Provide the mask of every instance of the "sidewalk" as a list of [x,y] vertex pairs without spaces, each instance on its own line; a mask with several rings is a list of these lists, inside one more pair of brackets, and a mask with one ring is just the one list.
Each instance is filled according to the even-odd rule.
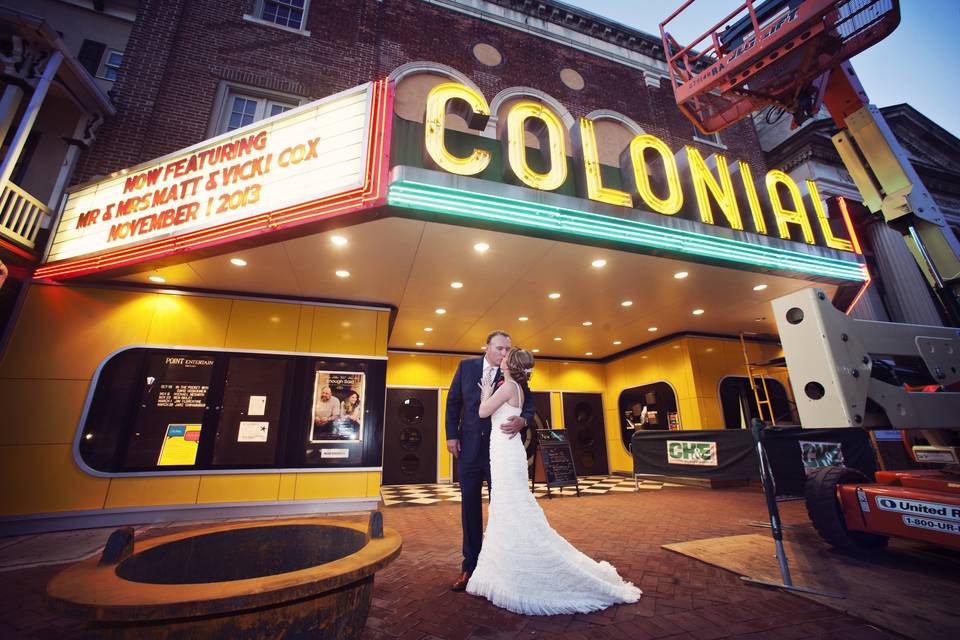
[[[460,559],[459,504],[439,503],[425,507],[384,507],[385,525],[399,530],[405,543],[400,558],[377,575],[373,603],[363,637],[367,640],[400,640],[487,638],[587,638],[629,640],[660,638],[700,640],[735,637],[739,640],[829,638],[852,640],[894,639],[902,636],[876,628],[865,621],[792,594],[744,584],[735,574],[660,548],[661,544],[748,533],[768,535],[769,531],[756,525],[768,519],[761,494],[754,489],[712,490],[688,487],[669,487],[656,491],[539,500],[553,526],[572,543],[592,557],[611,561],[624,577],[644,589],[640,602],[588,615],[525,617],[505,612],[474,596],[449,591],[449,584],[457,575]],[[43,606],[44,586],[65,564],[0,572],[0,638],[79,638],[83,624],[51,614]],[[795,501],[780,504],[789,539],[811,545],[820,544],[807,521],[803,502]],[[157,527],[142,532],[144,538],[171,530]],[[79,537],[88,545],[93,533]],[[937,597],[907,593],[907,597]],[[0,539],[0,548],[12,542]]]

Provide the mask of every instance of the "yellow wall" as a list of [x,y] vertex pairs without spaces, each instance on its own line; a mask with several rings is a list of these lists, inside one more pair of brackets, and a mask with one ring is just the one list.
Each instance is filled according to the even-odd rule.
[[[223,348],[385,355],[389,312],[261,301],[32,284],[0,365],[0,402],[5,418],[0,430],[0,483],[11,489],[0,494],[0,515],[11,515],[134,506],[379,496],[379,472],[270,473],[124,478],[97,478],[84,473],[74,463],[71,451],[82,408],[95,368],[113,351],[134,344],[178,345]],[[349,319],[349,334],[340,324]]]
[[[82,472],[72,460],[72,443],[95,368],[113,351],[134,344],[178,345],[217,348],[386,355],[389,312],[288,303],[60,286],[32,285],[0,365],[0,403],[5,415],[0,431],[0,481],[16,490],[4,491],[0,500],[0,516],[106,508],[277,500],[374,497],[379,494],[380,474],[376,472],[276,473],[121,478],[97,478]],[[739,340],[683,336],[603,364],[541,360],[537,364],[530,389],[551,392],[554,428],[563,428],[561,392],[599,392],[603,397],[608,455],[611,471],[632,471],[632,461],[621,439],[617,400],[624,389],[660,381],[668,382],[676,392],[683,429],[723,428],[717,390],[724,375],[745,375]],[[444,418],[446,390],[462,357],[442,355],[389,353],[387,384],[394,387],[431,387],[440,390],[440,415],[437,427],[439,478],[450,479],[452,458],[445,449]],[[780,355],[774,346],[748,344],[751,361]],[[349,319],[349,334],[341,325]]]
[[[656,382],[668,382],[676,393],[682,430],[723,429],[724,425],[718,391],[720,382],[724,376],[746,376],[746,371],[741,343],[735,339],[695,337],[679,337],[630,354],[607,364],[604,400],[609,458],[611,471],[630,472],[633,467],[630,455],[622,441],[618,411],[618,401],[622,390]],[[747,343],[747,351],[752,363],[782,355],[782,351],[774,345]],[[771,376],[780,379],[789,390],[784,373]]]
[[[438,475],[442,482],[452,478],[452,458],[446,449],[444,427],[447,390],[460,361],[468,356],[390,353],[388,363],[387,385],[395,387],[434,387],[440,389],[440,415],[438,423]],[[554,428],[563,428],[560,392],[602,392],[604,388],[604,365],[575,362],[568,363],[542,360],[537,362],[530,384],[531,391],[550,391]]]

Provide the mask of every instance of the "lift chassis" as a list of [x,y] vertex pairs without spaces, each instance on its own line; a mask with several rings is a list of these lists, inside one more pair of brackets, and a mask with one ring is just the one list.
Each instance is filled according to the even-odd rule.
[[[692,43],[683,46],[668,32],[668,25],[695,2],[688,0],[659,26],[677,106],[703,133],[718,131],[769,105],[791,113],[797,126],[826,107],[839,130],[831,139],[869,209],[901,234],[937,298],[947,323],[960,327],[960,244],[884,119],[868,99],[848,60],[890,34],[900,22],[899,0],[746,0]],[[934,434],[960,429],[960,333],[958,329],[853,320],[836,309],[821,290],[809,289],[774,300],[773,307],[802,427],[919,430]],[[875,483],[854,468],[823,467],[806,479],[807,510],[816,529],[833,546],[854,552],[883,548],[889,536],[906,537],[960,549],[960,469],[957,446],[945,446],[942,438],[926,451],[953,465],[941,470],[877,472]],[[898,366],[920,373],[928,387],[916,391],[898,373]]]
[[[836,309],[822,291],[810,288],[776,299],[772,304],[802,427],[807,428],[856,428],[912,430],[960,430],[960,329],[855,320]],[[887,536],[911,538],[960,549],[960,475],[938,470],[878,472],[874,484],[856,470],[829,466],[810,476],[807,482],[807,507],[816,529],[834,546],[850,550],[867,550],[884,546]],[[943,390],[958,387],[958,391],[923,392],[907,390],[886,363],[897,361],[911,363]],[[951,446],[923,447],[946,462],[958,463],[958,448]]]

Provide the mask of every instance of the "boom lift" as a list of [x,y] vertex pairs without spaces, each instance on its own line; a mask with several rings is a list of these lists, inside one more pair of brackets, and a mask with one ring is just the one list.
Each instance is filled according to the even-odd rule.
[[[659,26],[677,105],[701,132],[714,133],[771,104],[791,114],[796,127],[826,107],[840,131],[832,137],[838,154],[854,180],[868,209],[902,234],[907,245],[935,293],[949,324],[960,327],[960,244],[881,115],[869,101],[848,60],[892,32],[900,22],[899,0],[747,0],[687,46],[680,45],[667,27],[696,1],[688,0]],[[833,307],[822,291],[807,289],[773,301],[773,307],[803,428],[852,428],[950,431],[960,429],[960,333],[957,329],[853,320]],[[883,547],[890,535],[922,540],[960,549],[960,453],[955,445],[927,447],[925,453],[951,465],[939,470],[878,473],[874,483],[852,468],[827,467],[807,478],[807,508],[816,529],[830,544],[846,550],[861,551]],[[931,385],[923,391],[909,385],[917,375]]]

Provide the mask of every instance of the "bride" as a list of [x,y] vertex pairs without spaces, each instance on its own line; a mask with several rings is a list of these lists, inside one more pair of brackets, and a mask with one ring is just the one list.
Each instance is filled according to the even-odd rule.
[[[549,615],[596,611],[614,604],[636,602],[642,593],[639,588],[622,580],[613,566],[606,562],[596,562],[576,549],[549,526],[544,514],[528,486],[527,455],[521,439],[494,429],[490,438],[491,495],[486,529],[477,565],[465,589],[469,593],[485,597],[496,605],[516,613],[532,615]],[[492,417],[491,424],[500,424],[522,411],[523,393],[519,383],[529,379],[535,360],[528,351],[513,348],[502,361],[501,368],[505,382],[494,391],[491,382],[481,383],[480,418]]]

